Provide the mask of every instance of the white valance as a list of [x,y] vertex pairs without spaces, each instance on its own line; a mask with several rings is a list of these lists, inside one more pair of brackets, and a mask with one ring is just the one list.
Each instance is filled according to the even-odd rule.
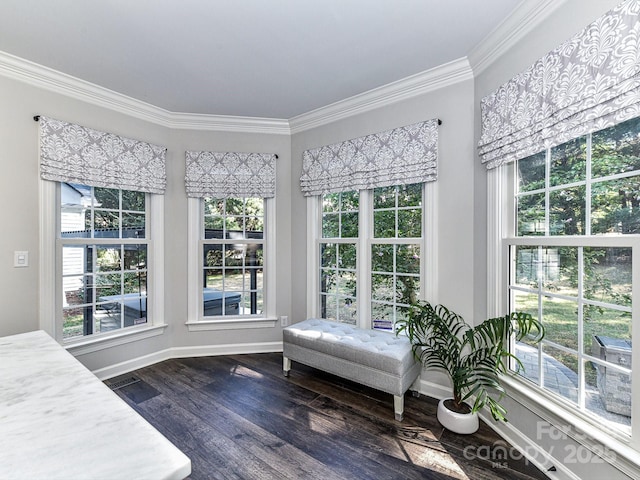
[[191,197],[214,197],[218,198],[239,197],[256,197],[269,198],[275,196],[276,178],[276,154],[227,152],[186,151],[186,174],[185,179],[187,195]]
[[141,141],[99,131],[78,125],[41,116],[39,120],[40,124],[40,173],[42,179],[56,181],[78,183],[92,186],[124,189],[159,194],[163,194],[166,186],[165,156],[166,148]]
[[437,180],[438,119],[434,119],[326,146],[305,151],[303,155],[303,172],[301,178],[301,190],[305,196],[352,190],[368,189],[377,187],[427,182]]
[[525,157],[593,131],[602,129],[640,115],[640,0],[626,0],[541,59],[481,101],[482,131],[478,152],[489,169],[517,159]]

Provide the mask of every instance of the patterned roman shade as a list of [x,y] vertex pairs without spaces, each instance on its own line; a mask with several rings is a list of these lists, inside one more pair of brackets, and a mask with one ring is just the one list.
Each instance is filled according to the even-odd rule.
[[166,148],[148,143],[41,116],[39,120],[40,124],[40,173],[42,179],[54,181],[77,183],[93,186],[131,190],[159,194],[164,194],[166,183],[165,158]]
[[481,101],[482,130],[478,152],[489,169],[517,159],[525,157],[590,132],[604,128],[640,115],[640,0],[627,0],[591,24]]
[[426,121],[305,151],[303,155],[303,172],[301,178],[301,190],[305,196],[318,195],[327,193],[433,181],[437,178],[438,119]]
[[205,197],[212,196],[217,198],[240,197],[256,197],[269,198],[275,196],[276,173],[276,154],[226,152],[186,151],[186,175],[185,179],[187,195],[191,197]]

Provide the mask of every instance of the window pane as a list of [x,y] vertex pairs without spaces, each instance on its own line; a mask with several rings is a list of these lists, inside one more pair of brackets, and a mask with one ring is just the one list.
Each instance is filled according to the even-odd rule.
[[576,302],[557,298],[543,297],[542,302],[543,316],[542,320],[545,327],[545,340],[551,341],[560,345],[577,351],[578,347],[578,306]]
[[231,266],[243,266],[244,260],[244,250],[242,247],[236,248],[230,245],[224,245],[224,265],[228,267]]
[[549,221],[549,229],[551,235],[580,235],[584,234],[585,215],[585,186],[577,186],[571,188],[550,192]]
[[331,320],[338,320],[337,307],[337,299],[334,295],[329,296],[321,295],[322,313],[322,317]]
[[356,296],[356,281],[355,272],[346,271],[338,270],[338,292],[343,295],[354,297]]
[[372,244],[372,251],[371,261],[372,265],[372,271],[379,272],[394,272],[394,245],[378,244]]
[[357,191],[350,191],[341,193],[341,209],[343,212],[354,211],[358,212],[359,208],[359,195]]
[[118,212],[114,212],[99,210],[95,210],[94,215],[95,237],[98,238],[119,238],[119,233],[120,220]]
[[356,270],[356,244],[340,244],[336,246],[339,253],[338,259],[340,268]]
[[355,302],[353,298],[340,298],[338,302],[338,319],[342,322],[349,324],[356,325],[356,313]]
[[513,261],[515,262],[514,275],[514,284],[530,288],[538,288],[538,262],[539,264],[538,253],[539,249],[536,247],[524,247],[518,246],[512,248],[512,252],[514,252]]
[[401,304],[408,305],[418,300],[420,288],[420,282],[419,277],[415,276],[401,275],[397,275],[396,280],[396,302]]
[[129,294],[136,294],[141,295],[146,293],[147,289],[147,277],[146,272],[129,272],[123,275],[124,289],[123,293],[126,295]]
[[544,291],[574,297],[578,297],[578,248],[574,247],[561,247],[557,248],[542,248],[542,287]]
[[88,309],[89,314],[88,317],[91,322],[91,307],[87,307],[83,308],[79,308],[63,309],[63,338],[65,340],[84,336],[84,325],[85,313]]
[[204,267],[221,267],[223,264],[223,245],[203,245],[204,259]]
[[146,212],[146,196],[144,192],[122,190],[122,209],[127,210],[141,212]]
[[551,149],[550,178],[550,186],[557,186],[575,182],[584,181],[586,177],[586,137],[580,137],[576,139],[565,143]]
[[371,307],[372,315],[372,319],[374,328],[378,328],[387,330],[392,329],[393,325],[394,317],[394,310],[393,306],[376,302],[372,302]]
[[418,209],[411,209],[409,210],[402,210],[398,211],[398,237],[405,238],[419,238],[422,234],[421,232],[422,228],[421,224],[422,220],[422,210]]
[[339,212],[339,207],[340,193],[331,193],[323,195],[323,212]]
[[204,211],[205,215],[217,215],[221,216],[224,215],[224,199],[212,198],[208,197],[203,199],[204,203]]
[[379,301],[392,302],[394,298],[394,292],[393,275],[387,274],[372,274],[372,299]]
[[395,238],[396,229],[395,218],[395,211],[378,211],[374,212],[374,238]]
[[526,192],[541,189],[545,187],[546,152],[541,152],[517,161],[518,188],[518,192]]
[[584,248],[584,294],[587,299],[630,307],[631,303],[632,283],[632,257],[630,248]]
[[337,267],[337,244],[321,244],[320,247],[321,263],[321,267]]
[[244,218],[240,216],[227,216],[225,220],[226,238],[244,238],[243,232],[244,230]]
[[110,246],[95,246],[97,260],[96,261],[96,271],[116,271],[121,269],[121,245],[112,247]]
[[525,195],[517,197],[517,236],[536,236],[545,234],[545,197],[544,193],[537,194]]
[[220,291],[224,291],[223,278],[223,269],[204,269],[205,279],[205,288],[207,288]]
[[396,204],[396,187],[392,186],[390,187],[379,187],[374,189],[373,196],[374,204],[373,209],[389,208],[395,208]]
[[246,199],[245,208],[245,215],[255,217],[264,217],[264,198],[251,197]]
[[226,204],[225,213],[228,216],[238,215],[242,215],[244,211],[244,199],[240,198],[227,198],[225,201]]
[[335,270],[322,269],[320,273],[320,291],[324,293],[337,294],[337,275]]
[[[600,338],[600,343],[609,345],[609,350],[611,354],[621,350],[628,350],[629,360],[631,352],[631,313],[617,310],[590,305],[586,305],[584,317],[584,339],[585,353],[591,353],[592,345],[596,345],[598,341],[596,337]],[[631,363],[621,365],[631,369]],[[598,355],[593,355],[599,357],[601,352],[597,351]]]
[[117,210],[120,208],[119,191],[118,189],[95,187],[94,192],[95,206],[100,207],[106,209],[112,209]]
[[577,373],[578,367],[578,362],[577,355],[572,353],[567,352],[548,345],[543,345],[543,365],[544,377],[543,386],[555,393],[575,403],[578,401],[578,377]]
[[358,228],[359,216],[357,212],[353,213],[346,213],[342,214],[341,218],[342,222],[341,227],[341,238],[352,238],[358,236]]
[[619,371],[598,362],[585,361],[586,383],[586,408],[591,414],[624,427],[631,427],[631,421],[632,401],[631,397],[632,377],[629,373]]
[[124,245],[124,270],[133,270],[146,268],[147,264],[147,246],[143,244],[141,245]]
[[621,234],[640,234],[640,175],[626,178],[594,183],[592,187],[592,234],[598,234],[614,233]]
[[396,270],[400,273],[407,273],[420,274],[420,249],[419,245],[398,245],[396,255]]
[[246,228],[247,232],[255,233],[259,233],[261,235],[248,235],[248,238],[262,238],[262,234],[264,227],[263,217],[246,217]]
[[592,138],[592,177],[596,178],[640,169],[640,118],[635,118],[609,128],[593,133]]
[[145,238],[145,214],[123,213],[122,220],[122,238]]
[[529,293],[517,291],[512,291],[513,299],[512,304],[516,312],[528,313],[537,318],[539,317],[538,306],[538,295],[534,293]]
[[122,275],[119,273],[109,273],[111,274],[97,275],[95,277],[95,289],[97,300],[101,302],[113,300],[113,297],[118,297],[122,295]]
[[418,184],[403,185],[398,187],[398,207],[422,206],[422,184],[418,183]]
[[322,222],[322,237],[327,238],[339,238],[339,220],[340,216],[336,213],[328,213],[323,215]]
[[64,295],[63,306],[80,305],[93,302],[93,293],[92,289],[93,279],[91,275],[78,275],[74,276],[63,277],[62,282]]

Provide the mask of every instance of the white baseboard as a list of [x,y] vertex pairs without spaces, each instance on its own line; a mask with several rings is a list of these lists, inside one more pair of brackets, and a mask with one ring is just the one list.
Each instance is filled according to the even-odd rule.
[[278,342],[268,342],[244,344],[216,345],[185,347],[175,347],[150,354],[113,365],[92,371],[101,380],[106,380],[116,376],[125,374],[138,369],[173,358],[183,358],[207,356],[214,356],[244,354],[282,352],[283,348],[281,340]]
[[[511,452],[511,458],[519,458],[524,457],[552,480],[579,480],[581,479],[565,466],[562,461],[557,459],[508,422],[496,422],[492,420],[491,415],[484,412],[478,413],[482,420],[490,427],[503,439],[518,452]],[[556,471],[548,471],[553,466],[555,466]]]

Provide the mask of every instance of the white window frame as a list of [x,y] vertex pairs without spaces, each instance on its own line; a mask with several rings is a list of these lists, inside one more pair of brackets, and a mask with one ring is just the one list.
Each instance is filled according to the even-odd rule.
[[[542,236],[530,237],[525,240],[515,236],[515,204],[514,200],[515,184],[515,164],[511,163],[487,171],[487,318],[504,315],[509,309],[509,249],[511,245],[527,242],[540,244],[585,246],[595,244],[606,246],[631,246],[633,250],[633,290],[632,329],[636,337],[640,330],[640,306],[638,301],[640,286],[640,237],[636,235],[594,238],[585,238],[556,236]],[[631,435],[627,435],[620,430],[610,429],[556,396],[537,387],[515,374],[502,376],[503,383],[508,389],[509,395],[539,417],[555,426],[565,435],[594,452],[614,452],[606,460],[621,470],[630,474],[637,473],[637,457],[640,450],[640,414],[633,415],[631,422]],[[632,385],[632,406],[640,405],[640,380],[634,378]],[[636,354],[632,356],[632,372],[640,372],[640,355]]]
[[147,276],[148,304],[147,323],[110,332],[94,334],[84,337],[66,340],[62,340],[62,306],[60,300],[62,296],[62,255],[58,248],[60,199],[60,182],[40,180],[39,194],[40,198],[40,243],[39,248],[41,260],[39,265],[40,291],[39,306],[39,327],[53,337],[74,355],[81,355],[148,338],[163,334],[167,325],[164,319],[164,195],[147,194],[148,270]]
[[203,246],[203,199],[190,197],[188,203],[188,315],[186,324],[189,331],[224,330],[255,328],[272,328],[277,325],[275,309],[275,217],[275,198],[266,198],[264,204],[264,217],[265,233],[263,249],[264,253],[263,295],[264,303],[264,308],[261,315],[251,315],[203,317],[203,311],[202,292],[204,287],[202,278],[203,262],[202,250]]
[[[376,243],[398,243],[403,239],[373,239],[373,190],[359,190],[359,237],[339,239],[349,243],[356,241],[357,259],[356,277],[357,281],[357,315],[356,326],[370,330],[373,326],[371,316],[371,244]],[[421,287],[419,298],[434,303],[438,303],[438,288],[437,284],[438,272],[438,228],[437,182],[425,182],[422,189],[422,237],[420,243],[420,283]],[[320,316],[320,298],[319,291],[320,269],[320,243],[323,243],[322,235],[322,195],[307,197],[307,318],[315,318]]]

